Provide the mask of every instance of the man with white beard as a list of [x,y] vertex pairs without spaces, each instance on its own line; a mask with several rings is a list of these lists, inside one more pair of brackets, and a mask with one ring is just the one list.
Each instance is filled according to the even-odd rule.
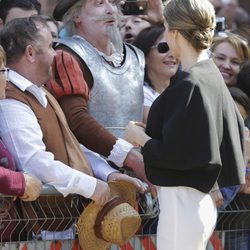
[[125,126],[132,120],[137,121],[142,121],[143,105],[144,56],[141,51],[131,45],[124,44],[117,26],[120,18],[118,1],[110,0],[62,0],[56,5],[53,15],[56,20],[64,22],[69,37],[61,38],[55,48],[57,52],[53,66],[53,76],[48,86],[57,98],[67,118],[71,129],[81,144],[94,151],[104,156],[118,167],[126,166],[131,169],[142,179],[146,181],[142,156],[131,144],[122,139]]

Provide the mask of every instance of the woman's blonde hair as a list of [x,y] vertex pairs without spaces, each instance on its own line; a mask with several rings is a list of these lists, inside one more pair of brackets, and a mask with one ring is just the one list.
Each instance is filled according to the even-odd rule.
[[0,67],[1,69],[5,67],[6,61],[6,56],[4,50],[0,44]]
[[197,50],[201,50],[206,49],[211,45],[213,39],[214,31],[216,24],[216,20],[214,8],[209,0],[168,0],[166,4],[164,11],[164,15],[167,22],[170,30],[178,30],[185,39],[191,43],[193,47]]
[[246,40],[242,37],[236,34],[228,32],[225,32],[221,33],[217,36],[215,36],[212,44],[210,50],[213,53],[218,45],[225,42],[230,44],[235,50],[237,54],[242,61],[242,62],[246,61],[250,59],[250,53],[248,44]]

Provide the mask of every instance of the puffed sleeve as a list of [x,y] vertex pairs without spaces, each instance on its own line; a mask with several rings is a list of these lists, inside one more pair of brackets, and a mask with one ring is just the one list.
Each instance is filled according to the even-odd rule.
[[57,50],[55,58],[52,65],[52,76],[48,84],[48,86],[51,90],[54,95],[58,98],[69,95],[79,95],[84,96],[87,100],[89,96],[89,88],[84,78],[84,76],[79,64],[75,58],[69,52],[61,50]]
[[67,51],[63,50],[57,50],[52,69],[52,77],[48,85],[48,87],[58,100],[61,107],[64,112],[70,127],[70,128],[80,143],[94,151],[105,156],[109,156],[112,149],[116,141],[116,137],[111,134],[90,115],[88,111],[89,90],[89,86],[84,77],[84,74],[80,65],[76,58]]

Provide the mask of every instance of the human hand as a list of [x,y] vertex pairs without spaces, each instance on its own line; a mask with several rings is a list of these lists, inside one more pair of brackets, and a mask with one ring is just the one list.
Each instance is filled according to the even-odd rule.
[[41,192],[42,188],[42,184],[40,180],[34,176],[26,173],[24,173],[25,183],[25,189],[24,194],[20,199],[24,201],[31,201],[36,200],[39,196]]
[[141,142],[143,137],[144,137],[145,133],[145,124],[138,122],[130,121],[128,125],[127,125],[125,130],[124,139],[126,140],[136,147],[141,146],[143,146]]
[[228,3],[222,5],[220,9],[217,14],[218,17],[225,17],[226,22],[226,26],[227,30],[231,30],[233,27],[235,20],[236,11],[238,6],[237,0],[229,0]]
[[98,179],[97,180],[96,187],[94,193],[91,197],[91,198],[97,205],[102,206],[107,202],[108,202],[111,196],[109,187],[108,183],[105,182]]
[[217,208],[219,208],[223,205],[224,201],[222,194],[220,191],[221,190],[216,190],[211,192],[210,193],[210,194],[215,203]]
[[250,135],[249,130],[245,125],[244,130],[244,139],[245,155],[246,163],[249,164],[250,160]]
[[143,130],[144,132],[146,128],[146,124],[142,122],[132,122],[132,124],[136,124],[135,125],[140,127],[144,129]]
[[245,184],[241,185],[240,191],[241,193],[250,194],[250,168],[247,168],[245,180],[246,182]]
[[147,188],[143,182],[139,179],[134,177],[132,177],[126,174],[123,174],[119,172],[113,172],[115,173],[110,174],[108,181],[117,180],[123,180],[128,182],[134,185],[137,190],[141,193],[144,193],[147,189]]
[[137,150],[133,149],[128,153],[128,154],[124,162],[124,165],[131,169],[135,172],[136,176],[147,183],[149,186],[150,191],[153,197],[155,198],[157,197],[157,193],[156,188],[153,184],[149,182],[146,176],[145,171],[143,159],[142,155]]
[[222,6],[221,0],[210,0],[210,1],[214,7],[215,10],[217,10],[221,8]]
[[162,0],[148,0],[148,6],[147,15],[140,15],[140,17],[153,24],[163,24],[164,22],[163,9],[164,9],[163,5]]

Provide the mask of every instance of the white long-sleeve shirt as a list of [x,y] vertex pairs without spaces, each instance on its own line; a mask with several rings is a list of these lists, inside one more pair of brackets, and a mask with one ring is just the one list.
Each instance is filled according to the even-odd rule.
[[[44,183],[52,185],[61,193],[66,196],[70,193],[75,193],[88,198],[93,195],[96,185],[96,178],[85,174],[68,166],[61,162],[54,159],[54,155],[50,152],[46,151],[46,147],[42,140],[43,136],[39,123],[34,113],[31,108],[23,103],[13,99],[5,99],[0,101],[0,135],[5,144],[13,156],[17,164],[17,168],[21,171],[31,173],[40,179]],[[42,106],[47,107],[47,102],[46,95],[43,90],[32,83],[17,73],[11,70],[9,73],[9,80],[14,84],[22,91],[26,90],[33,94]],[[112,168],[98,155],[88,150],[87,156],[92,166],[93,171],[96,177],[106,181],[108,177],[111,173],[117,171]]]

